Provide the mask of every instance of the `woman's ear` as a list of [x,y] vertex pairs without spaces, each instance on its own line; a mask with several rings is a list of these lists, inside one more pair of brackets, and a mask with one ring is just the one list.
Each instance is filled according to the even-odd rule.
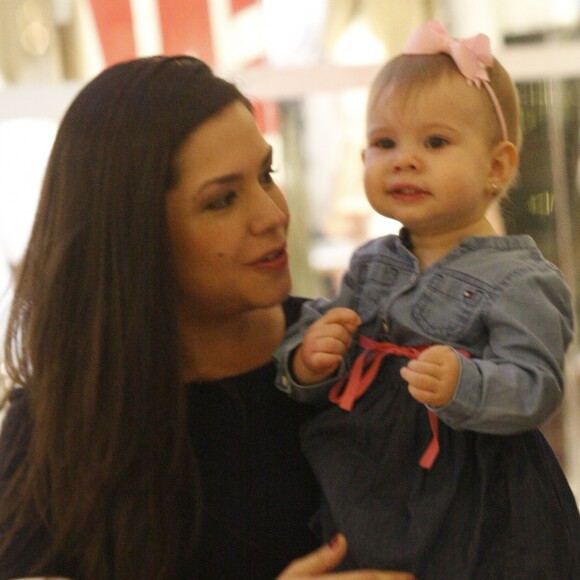
[[509,188],[517,173],[519,161],[519,153],[517,147],[509,141],[505,140],[495,146],[492,152],[492,160],[489,177],[489,180],[497,184],[500,190],[505,190]]

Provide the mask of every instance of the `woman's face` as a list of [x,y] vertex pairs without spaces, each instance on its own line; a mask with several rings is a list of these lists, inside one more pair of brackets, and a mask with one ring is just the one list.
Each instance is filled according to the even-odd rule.
[[252,114],[241,102],[236,101],[208,119],[190,134],[178,152],[176,160],[178,183],[167,195],[167,216],[181,315],[212,320],[256,308],[271,306],[280,302],[289,294],[291,283],[286,246],[289,217],[288,207],[280,190],[272,179],[272,150],[259,131]]

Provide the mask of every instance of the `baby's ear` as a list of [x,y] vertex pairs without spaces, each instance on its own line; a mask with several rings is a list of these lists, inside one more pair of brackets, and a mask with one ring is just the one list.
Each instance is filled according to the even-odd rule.
[[509,141],[505,140],[495,146],[492,152],[492,160],[489,179],[497,184],[501,190],[507,190],[510,186],[517,174],[519,161],[519,153],[517,147]]

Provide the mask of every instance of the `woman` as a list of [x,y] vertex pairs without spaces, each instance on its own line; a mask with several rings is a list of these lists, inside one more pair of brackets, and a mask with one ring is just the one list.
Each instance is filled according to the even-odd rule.
[[[273,389],[274,368],[270,358],[288,323],[297,317],[300,300],[286,299],[291,286],[285,249],[289,210],[271,175],[272,151],[258,131],[247,99],[232,85],[214,75],[204,63],[189,57],[154,57],[116,65],[100,74],[79,94],[64,117],[50,157],[37,214],[15,293],[6,342],[7,368],[15,385],[0,441],[1,520],[0,579],[39,575],[90,579],[273,578],[292,560],[314,548],[317,543],[306,524],[317,502],[317,486],[300,453],[297,430],[309,412]],[[333,568],[345,551],[342,538],[288,567],[285,578],[317,576]]]

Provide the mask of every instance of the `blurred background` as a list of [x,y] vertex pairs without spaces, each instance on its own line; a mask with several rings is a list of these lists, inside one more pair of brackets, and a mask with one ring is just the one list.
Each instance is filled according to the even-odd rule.
[[[497,218],[500,228],[508,234],[531,234],[549,260],[560,266],[573,292],[577,315],[580,310],[580,178],[579,174],[580,98],[580,0],[247,0],[0,0],[0,335],[4,329],[13,276],[27,241],[46,161],[61,116],[84,82],[112,63],[139,56],[188,53],[206,60],[218,73],[234,81],[255,101],[258,123],[275,149],[276,176],[288,198],[293,218],[290,247],[295,293],[309,296],[332,295],[354,248],[370,237],[398,231],[398,224],[372,213],[362,189],[360,153],[364,140],[364,110],[367,88],[381,62],[400,51],[410,30],[428,18],[439,18],[454,36],[469,36],[481,31],[491,37],[493,51],[516,80],[522,104],[524,143],[520,178]],[[580,495],[580,359],[577,337],[569,356],[565,404],[543,427],[579,499]]]

